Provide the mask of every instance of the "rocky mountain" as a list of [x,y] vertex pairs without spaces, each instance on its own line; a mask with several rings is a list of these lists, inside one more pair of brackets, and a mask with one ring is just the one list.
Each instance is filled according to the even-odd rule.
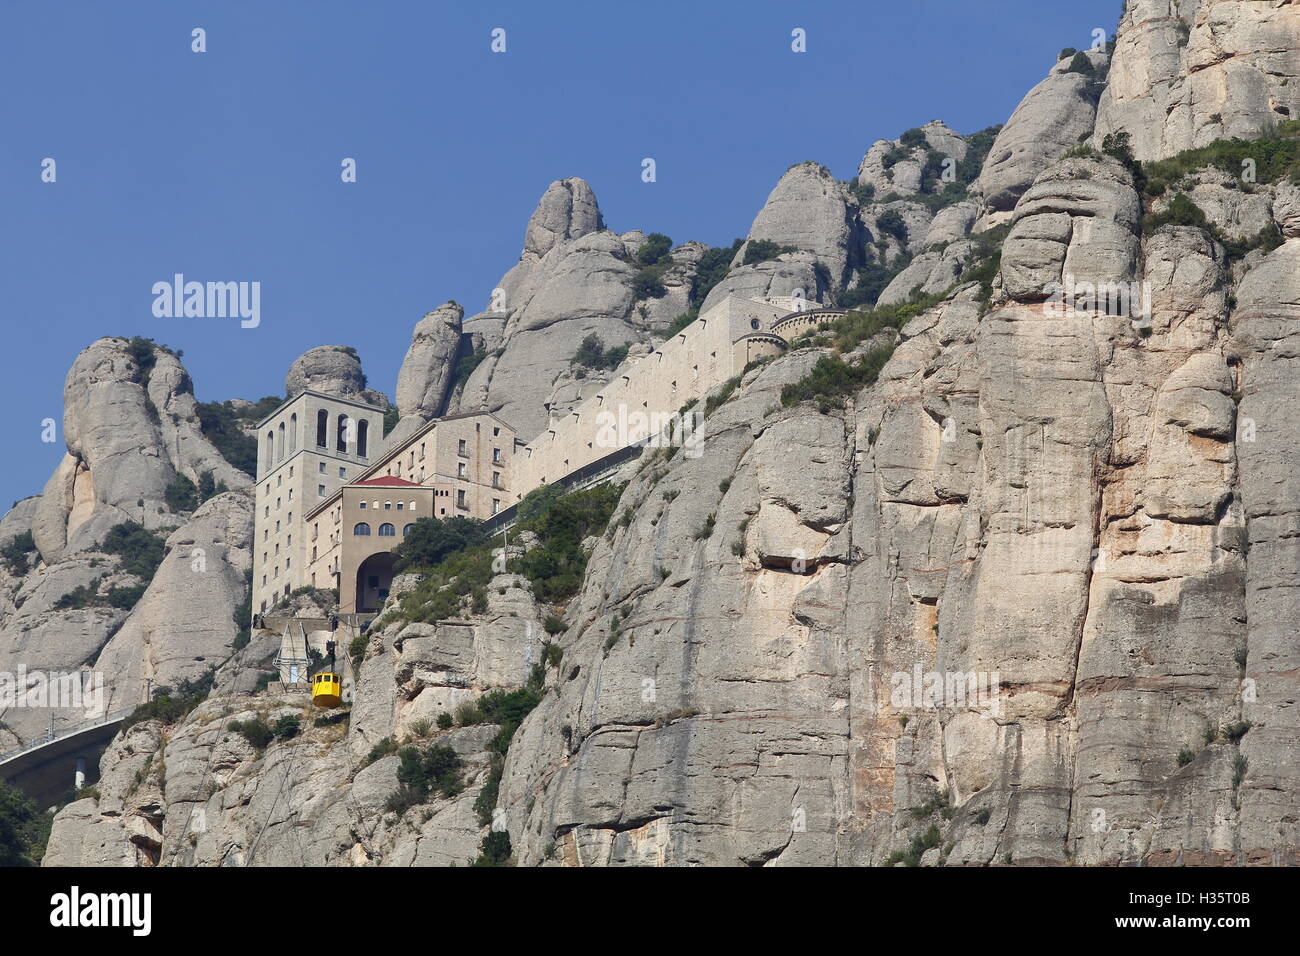
[[[528,224],[520,257],[474,317],[448,302],[417,325],[396,389],[402,429],[447,409],[492,408],[529,436],[673,327],[727,294],[786,295],[857,309],[709,398],[702,456],[651,449],[618,475],[617,502],[595,498],[551,527],[538,518],[499,555],[469,548],[456,569],[404,575],[374,627],[348,647],[351,709],[323,720],[263,685],[275,638],[257,632],[239,649],[199,630],[174,643],[157,629],[185,587],[195,622],[213,620],[239,596],[244,499],[235,485],[186,515],[167,509],[167,486],[209,462],[202,432],[153,424],[147,407],[176,407],[111,339],[69,376],[68,458],[40,498],[22,501],[0,523],[0,540],[33,531],[33,569],[7,583],[0,652],[110,662],[122,674],[172,679],[220,657],[212,692],[181,717],[140,717],[105,752],[97,791],[59,810],[46,865],[424,865],[512,860],[519,865],[1294,865],[1300,862],[1294,675],[1300,655],[1300,443],[1291,409],[1300,394],[1300,129],[1300,8],[1287,0],[1130,0],[1112,44],[1064,54],[1001,127],[960,135],[937,120],[870,146],[850,183],[811,161],[790,166],[732,249],[607,230],[591,189],[579,178],[551,184]],[[169,533],[167,555],[135,609],[53,610],[53,598],[90,579],[109,528],[127,518]],[[209,541],[221,574],[189,580],[178,563],[192,543]],[[354,390],[365,386],[334,357],[294,378]],[[143,437],[128,444],[93,423],[110,401]],[[574,360],[592,334],[614,358],[588,367]],[[562,586],[553,577],[564,547],[582,570]]]

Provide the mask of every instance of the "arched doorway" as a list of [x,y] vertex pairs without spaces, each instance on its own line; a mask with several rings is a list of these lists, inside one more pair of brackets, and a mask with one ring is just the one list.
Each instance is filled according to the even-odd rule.
[[356,613],[373,613],[378,611],[388,596],[393,576],[393,555],[387,551],[374,554],[365,559],[358,568],[355,581]]

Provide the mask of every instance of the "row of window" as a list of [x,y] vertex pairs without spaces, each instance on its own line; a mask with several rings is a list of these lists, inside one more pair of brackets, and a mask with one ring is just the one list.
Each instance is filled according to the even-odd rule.
[[[371,528],[369,524],[365,522],[360,522],[355,525],[353,531],[353,535],[366,536],[371,535]],[[378,536],[395,536],[396,533],[394,524],[389,523],[384,523],[379,525]],[[413,524],[407,523],[402,530],[402,536],[404,537],[408,535],[413,527]]]
[[[368,455],[368,440],[369,422],[365,419],[354,420],[345,414],[339,414],[335,426],[335,447],[338,452],[348,453],[351,444],[355,456],[365,459]],[[266,464],[268,468],[275,463],[282,461],[296,451],[298,417],[295,411],[290,417],[287,424],[283,421],[274,429],[267,431],[265,438]],[[316,447],[329,448],[329,412],[323,409],[317,412],[316,435]]]

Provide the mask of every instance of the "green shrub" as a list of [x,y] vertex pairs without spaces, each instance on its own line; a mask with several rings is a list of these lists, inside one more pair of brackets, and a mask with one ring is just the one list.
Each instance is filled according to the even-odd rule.
[[1188,748],[1181,748],[1177,755],[1177,764],[1180,768],[1189,764],[1195,759],[1195,754]]
[[667,256],[672,246],[672,240],[667,236],[658,232],[652,232],[647,236],[645,241],[637,251],[636,258],[642,265],[651,266],[658,264]]
[[421,518],[414,522],[412,529],[393,551],[394,571],[399,573],[416,568],[436,565],[454,553],[483,543],[485,539],[481,522],[460,516],[455,516],[447,519]]
[[231,646],[233,650],[238,650],[248,645],[251,639],[252,592],[252,570],[250,566],[244,573],[244,598],[240,605],[236,607],[232,615],[233,620],[237,628],[237,632]]
[[252,407],[238,414],[230,402],[196,404],[196,411],[202,433],[230,465],[251,476],[256,476],[257,462],[257,443],[254,437],[246,433],[242,423],[255,423],[266,416],[282,403],[283,399],[271,395],[262,399]]
[[104,539],[102,550],[121,558],[121,569],[125,572],[134,575],[147,585],[152,579],[165,554],[165,541],[161,536],[134,522],[123,522],[111,527]]
[[695,276],[689,301],[697,317],[699,307],[704,301],[712,289],[728,274],[731,262],[743,244],[744,239],[736,239],[730,247],[711,247],[704,252],[697,264]]
[[[662,280],[662,275],[666,268],[662,265],[657,266],[646,266],[639,270],[632,278],[631,286],[634,300],[661,298],[667,295],[667,289]],[[671,258],[666,261],[671,264]]]
[[469,726],[484,722],[484,717],[482,713],[479,709],[476,702],[470,701],[461,704],[457,707],[455,717],[458,726]]
[[42,813],[27,796],[4,781],[0,781],[0,867],[26,867],[38,865],[44,854],[53,820],[53,812]]
[[369,641],[369,637],[364,634],[360,634],[353,637],[349,644],[349,655],[355,663],[360,660],[364,655],[368,647]]
[[37,550],[32,533],[28,530],[14,536],[0,548],[0,559],[11,573],[16,576],[24,574],[29,570],[29,564],[28,555]]
[[888,209],[876,219],[876,225],[880,233],[892,236],[901,242],[906,244],[908,237],[908,232],[906,224],[900,213],[895,209]]
[[592,333],[585,337],[570,363],[571,365],[596,370],[608,370],[616,368],[626,358],[628,347],[624,346],[605,349],[598,334]]
[[446,730],[451,729],[454,723],[452,715],[446,711],[439,714],[436,722],[437,726],[440,730]]
[[128,340],[126,348],[135,366],[131,378],[133,382],[147,388],[152,371],[156,364],[156,343],[150,338],[135,336]]
[[483,838],[480,847],[480,855],[475,861],[474,866],[503,866],[508,864],[512,853],[512,847],[508,832],[504,831],[492,831]]
[[558,644],[548,642],[544,645],[543,660],[544,664],[549,667],[559,667],[563,658],[563,651]]
[[164,499],[171,510],[178,512],[190,512],[196,509],[199,504],[198,489],[190,479],[179,473],[167,486],[164,493]]
[[449,798],[455,796],[464,789],[460,774],[464,763],[453,749],[444,745],[433,745],[423,750],[408,746],[398,750],[399,762],[397,773],[399,788],[388,800],[384,809],[401,814],[411,806],[426,802],[435,792]]
[[550,635],[561,633],[566,630],[566,626],[562,618],[555,614],[551,613],[546,615],[543,622],[543,629]]
[[1086,53],[1082,52],[1076,52],[1073,57],[1069,66],[1066,71],[1068,73],[1078,73],[1089,77],[1094,76],[1096,71]]
[[363,762],[363,767],[368,766],[388,756],[397,752],[398,748],[396,741],[390,737],[385,737],[373,745],[367,756]]
[[893,351],[893,345],[873,348],[855,364],[848,364],[838,356],[824,356],[818,360],[812,371],[798,382],[787,385],[782,389],[781,399],[783,406],[790,406],[806,400],[813,400],[826,412],[832,407],[842,406],[847,398],[874,382]]
[[739,385],[741,380],[741,376],[733,376],[708,395],[705,403],[704,412],[706,416],[710,414],[718,407],[726,402],[731,396]]
[[[447,394],[451,394],[466,381],[487,356],[487,350],[480,348],[464,352],[457,360],[451,381],[448,386]],[[385,433],[390,430],[387,424],[387,414],[386,412]],[[389,409],[394,412],[397,409]]]
[[1222,728],[1224,736],[1230,741],[1234,743],[1238,742],[1253,726],[1251,722],[1247,720],[1240,720],[1227,724]]
[[890,265],[885,265],[875,261],[869,261],[858,269],[855,284],[836,295],[836,306],[846,309],[854,309],[874,305],[883,291],[912,261],[912,256],[906,253],[896,257]]
[[487,745],[488,751],[505,755],[515,732],[526,716],[543,699],[540,691],[528,686],[513,691],[495,690],[483,695],[477,702],[481,722],[500,724],[500,730]]
[[521,501],[519,530],[532,530],[538,536],[539,544],[517,561],[518,570],[528,578],[538,599],[550,603],[562,601],[576,593],[581,584],[588,556],[581,546],[586,537],[600,534],[606,529],[623,489],[623,485],[603,484],[549,500],[539,513],[525,520]]
[[52,607],[56,610],[83,609],[87,607],[103,604],[105,600],[98,595],[98,585],[102,579],[97,579],[88,584],[78,586],[58,598]]
[[279,717],[271,728],[272,732],[276,738],[283,739],[290,739],[298,735],[301,729],[300,724],[300,720],[298,716],[290,714]]
[[770,240],[762,239],[750,240],[746,246],[742,265],[751,265],[774,259],[783,254],[796,251],[795,247],[780,245]]
[[862,205],[866,205],[873,201],[875,194],[875,189],[874,185],[861,183],[855,179],[848,183],[849,193]]
[[128,610],[135,606],[146,589],[144,585],[137,585],[128,587],[110,586],[107,597],[109,605],[117,609]]
[[1165,225],[1190,226],[1205,229],[1207,225],[1206,215],[1189,196],[1180,192],[1174,196],[1165,210],[1159,213],[1152,213],[1145,215],[1143,223],[1143,233],[1150,233]]
[[1242,177],[1245,161],[1250,160],[1254,167],[1256,181],[1261,184],[1275,182],[1300,170],[1300,139],[1295,138],[1297,130],[1291,125],[1283,124],[1276,134],[1255,140],[1234,139],[1220,140],[1202,147],[1187,150],[1166,159],[1141,163],[1148,195],[1157,195],[1170,185],[1178,182],[1186,175],[1207,167],[1217,168],[1236,178]]
[[276,735],[271,726],[270,727],[262,717],[258,716],[245,721],[231,721],[227,726],[227,730],[237,733],[244,737],[247,742],[260,752],[269,745]]

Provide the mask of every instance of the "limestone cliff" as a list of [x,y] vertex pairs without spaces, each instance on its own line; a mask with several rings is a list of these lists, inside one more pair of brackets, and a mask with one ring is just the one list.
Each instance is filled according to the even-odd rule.
[[[1300,189],[1295,165],[1243,180],[1238,152],[1160,160],[1229,135],[1295,137],[1271,124],[1294,114],[1300,24],[1290,1],[1131,0],[1114,45],[1061,60],[985,144],[988,156],[946,200],[933,189],[937,156],[967,157],[977,144],[937,122],[869,147],[854,183],[840,183],[817,163],[798,163],[782,175],[711,293],[791,294],[832,302],[877,280],[879,309],[812,336],[707,401],[702,455],[649,450],[618,476],[626,484],[607,530],[582,542],[589,559],[576,596],[548,606],[515,574],[495,573],[479,601],[446,619],[407,623],[396,611],[408,579],[354,654],[349,718],[315,723],[301,699],[257,689],[274,638],[261,634],[221,669],[214,693],[178,723],[137,723],[105,753],[99,792],[59,812],[46,864],[463,864],[505,841],[518,865],[995,865],[1016,864],[1275,865],[1300,863],[1300,769],[1293,675],[1300,664],[1300,425]],[[645,234],[608,232],[589,187],[573,178],[549,187],[488,310],[462,322],[460,334],[487,354],[452,403],[495,408],[528,435],[594,383],[568,371],[583,337],[642,350],[664,319],[641,295]],[[391,750],[395,742],[454,751],[459,784],[403,811],[399,798],[412,768]],[[78,455],[36,505],[19,504],[0,533],[40,523],[50,495],[65,515],[130,496],[85,483]],[[504,749],[494,721],[439,725],[441,715],[521,687],[534,705]],[[417,354],[398,405],[423,413],[446,379],[450,335]],[[706,249],[677,245],[663,295],[688,305]],[[300,727],[255,743],[235,725],[297,716]],[[195,535],[221,536],[219,516],[197,512]],[[131,488],[162,480],[141,464]],[[62,547],[55,521],[40,547]],[[64,560],[68,581],[86,569]]]

